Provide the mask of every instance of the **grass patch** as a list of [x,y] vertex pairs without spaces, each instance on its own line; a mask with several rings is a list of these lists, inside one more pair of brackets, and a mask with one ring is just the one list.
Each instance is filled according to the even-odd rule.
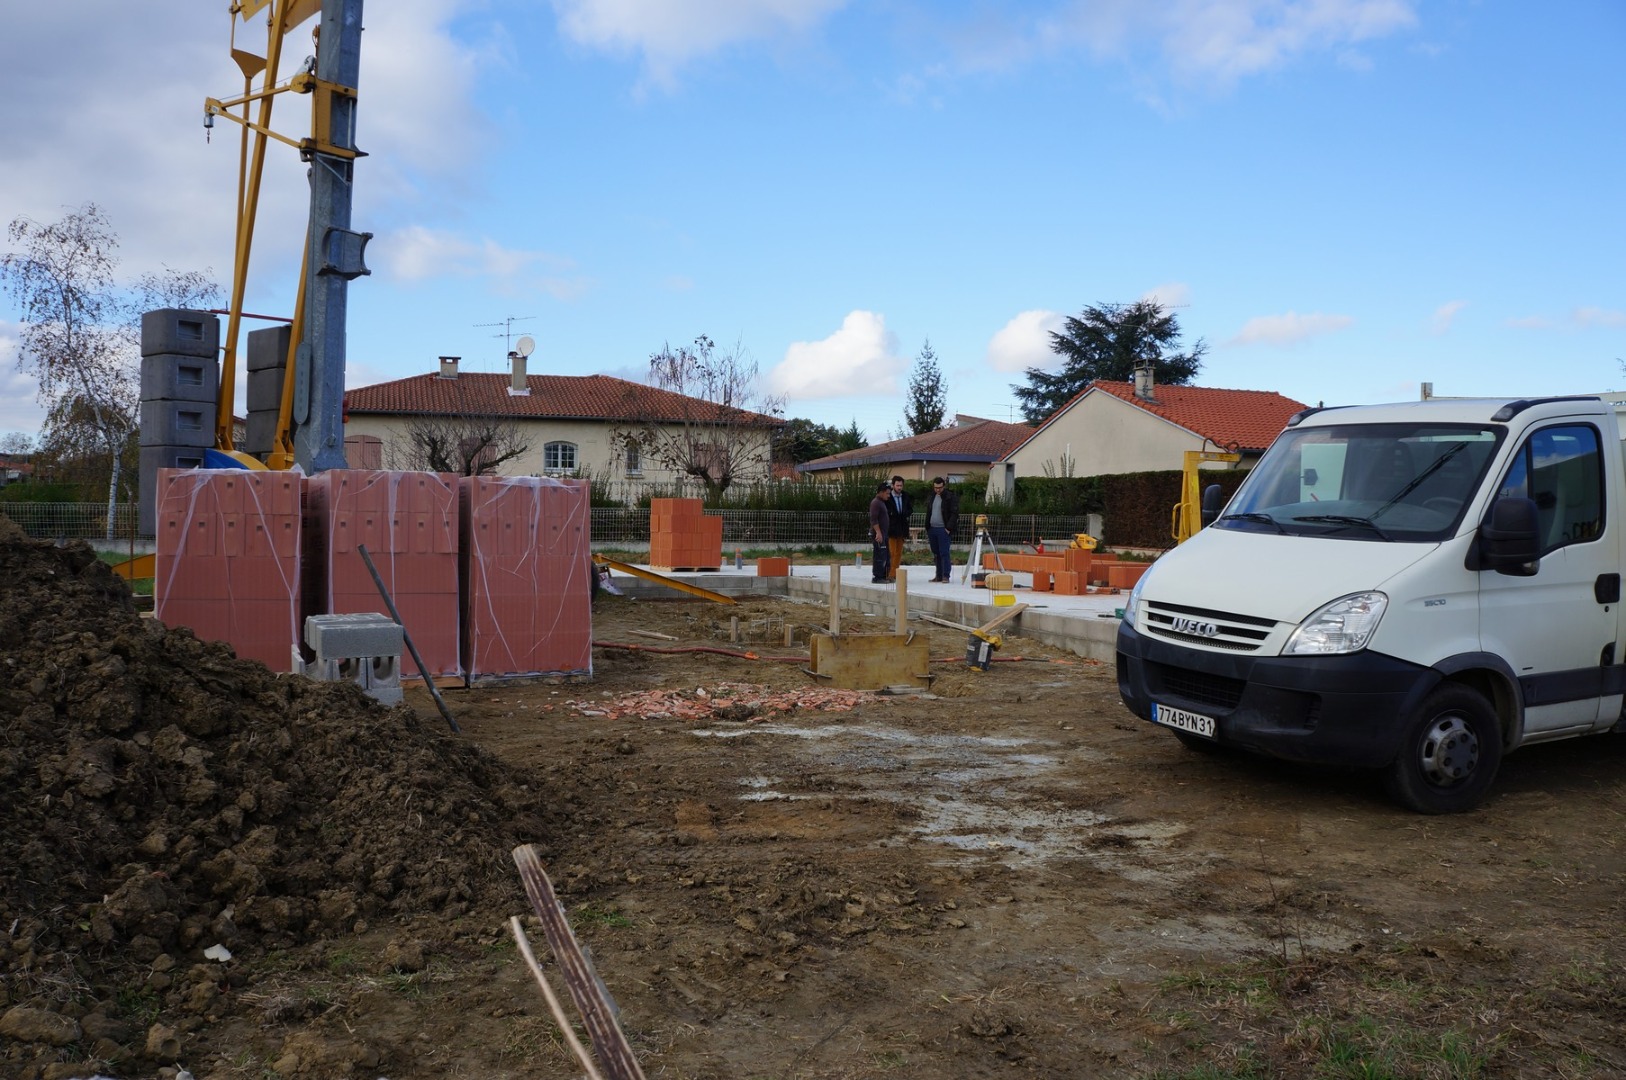
[[612,907],[601,907],[590,902],[577,907],[571,920],[574,927],[601,926],[619,928],[630,927],[635,924],[631,918]]

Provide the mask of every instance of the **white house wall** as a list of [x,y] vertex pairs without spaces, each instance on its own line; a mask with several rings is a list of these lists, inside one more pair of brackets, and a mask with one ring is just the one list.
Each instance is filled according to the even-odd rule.
[[[1045,476],[1047,462],[1057,475],[1092,476],[1183,468],[1183,451],[1202,449],[1203,438],[1188,430],[1112,395],[1097,391],[1080,398],[1067,412],[1039,431],[1004,461],[995,463],[990,474],[990,497],[1006,498],[1006,477]],[[1070,471],[1062,463],[1068,458],[1073,462]]]
[[[577,470],[580,474],[619,485],[626,484],[633,488],[672,485],[680,476],[654,462],[648,449],[644,451],[641,472],[632,475],[626,471],[624,446],[612,438],[612,430],[621,425],[585,420],[519,419],[514,421],[530,448],[522,455],[503,463],[496,471],[498,475],[521,476],[544,474],[544,446],[552,442],[569,442],[577,447]],[[351,414],[344,428],[345,437],[370,436],[381,440],[383,468],[396,467],[398,448],[403,446],[415,418],[377,414]],[[756,455],[763,464],[750,471],[762,478],[767,477],[768,439],[765,434],[759,437]]]

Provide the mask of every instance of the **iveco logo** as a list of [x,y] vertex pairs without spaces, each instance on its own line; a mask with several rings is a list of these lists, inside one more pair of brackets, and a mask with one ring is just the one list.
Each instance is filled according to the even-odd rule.
[[1172,629],[1176,632],[1205,637],[1213,637],[1218,635],[1219,627],[1215,623],[1180,617],[1176,617],[1171,620]]

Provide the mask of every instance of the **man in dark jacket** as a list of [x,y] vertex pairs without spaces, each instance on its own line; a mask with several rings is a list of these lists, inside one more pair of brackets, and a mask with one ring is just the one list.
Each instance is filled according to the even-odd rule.
[[932,492],[928,499],[926,510],[927,534],[935,565],[934,583],[945,583],[950,580],[952,569],[950,550],[953,533],[957,528],[959,516],[959,501],[957,493],[948,490],[943,476],[932,480]]
[[872,583],[883,583],[887,581],[890,564],[888,533],[890,522],[889,504],[890,500],[890,485],[881,481],[869,507],[869,530],[872,547]]
[[909,520],[913,511],[912,497],[905,491],[903,477],[895,475],[891,481],[891,492],[887,502],[890,518],[887,533],[890,563],[887,581],[895,581],[902,560],[904,541],[910,534]]

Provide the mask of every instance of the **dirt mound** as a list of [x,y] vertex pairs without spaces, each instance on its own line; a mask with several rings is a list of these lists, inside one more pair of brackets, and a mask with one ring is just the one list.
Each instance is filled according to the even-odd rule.
[[77,1051],[149,1070],[166,1061],[164,1027],[207,1012],[228,977],[204,952],[217,944],[241,957],[364,929],[366,924],[427,914],[454,915],[488,903],[523,911],[523,896],[508,853],[514,845],[545,839],[540,793],[526,789],[518,774],[479,749],[420,720],[407,708],[385,709],[352,687],[274,675],[261,664],[237,660],[228,648],[139,617],[126,587],[84,544],[59,547],[30,539],[0,516],[0,823],[0,1074],[31,1077]]

